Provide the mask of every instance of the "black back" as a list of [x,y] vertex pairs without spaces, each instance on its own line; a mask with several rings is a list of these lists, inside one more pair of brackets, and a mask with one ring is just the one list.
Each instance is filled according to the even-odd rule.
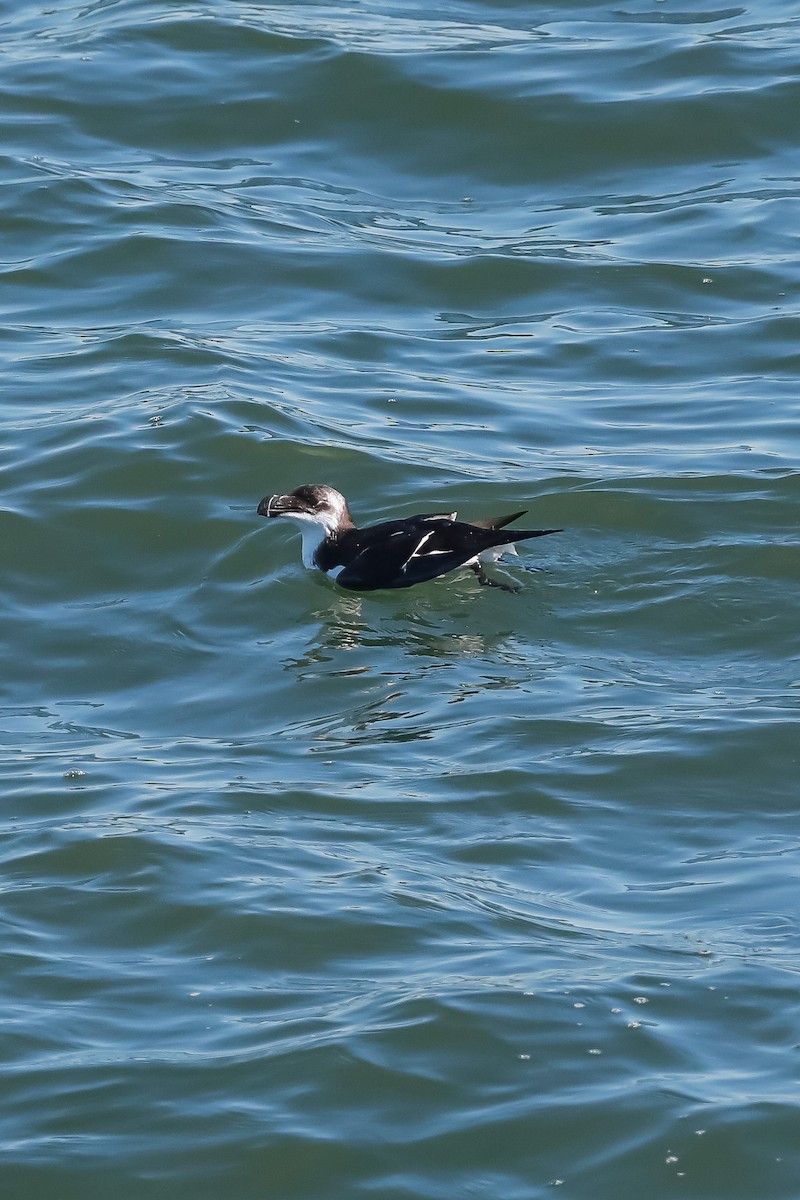
[[522,513],[472,524],[437,515],[420,515],[403,520],[385,522],[363,529],[349,529],[322,544],[316,555],[320,568],[327,571],[342,566],[336,581],[343,587],[362,591],[412,586],[444,574],[473,560],[483,552],[492,548],[551,533],[558,530],[506,530],[498,528]]

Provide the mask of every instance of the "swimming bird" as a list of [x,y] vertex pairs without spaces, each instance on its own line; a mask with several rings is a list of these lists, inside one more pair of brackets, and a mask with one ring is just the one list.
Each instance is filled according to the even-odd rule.
[[496,560],[505,549],[514,552],[514,542],[562,531],[557,529],[530,530],[505,528],[525,513],[526,509],[504,516],[469,522],[457,521],[457,513],[418,515],[384,522],[364,528],[356,527],[345,497],[329,485],[305,484],[287,494],[266,496],[258,504],[257,514],[267,518],[287,517],[301,525],[303,565],[309,569],[319,569],[345,589],[364,591],[414,586],[462,567],[471,568],[481,584],[515,592],[519,589],[492,578],[484,572],[483,561]]

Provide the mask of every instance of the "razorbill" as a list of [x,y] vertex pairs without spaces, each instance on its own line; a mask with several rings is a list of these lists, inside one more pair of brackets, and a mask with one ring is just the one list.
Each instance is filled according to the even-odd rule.
[[419,515],[384,522],[362,529],[355,525],[345,497],[329,485],[303,485],[288,494],[265,496],[258,505],[258,515],[269,518],[286,517],[300,522],[302,537],[302,557],[305,568],[321,570],[343,588],[360,591],[407,587],[424,582],[463,566],[472,569],[482,585],[498,587],[511,592],[519,589],[489,577],[483,569],[483,560],[496,561],[506,549],[514,552],[513,542],[558,532],[562,530],[505,530],[506,525],[525,514],[523,510],[504,516],[470,522],[457,521],[457,513]]

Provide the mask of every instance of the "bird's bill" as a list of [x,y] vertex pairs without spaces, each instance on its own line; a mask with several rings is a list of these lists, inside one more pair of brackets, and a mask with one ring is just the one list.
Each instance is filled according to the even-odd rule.
[[281,516],[307,512],[306,507],[292,494],[287,495],[272,495],[264,497],[260,502],[257,509],[257,514],[266,518],[273,518]]

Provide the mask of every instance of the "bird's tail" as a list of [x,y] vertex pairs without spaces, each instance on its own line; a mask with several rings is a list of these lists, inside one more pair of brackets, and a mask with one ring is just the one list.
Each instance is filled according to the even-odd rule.
[[[527,510],[521,510],[514,513],[502,516],[470,521],[472,525],[489,530],[501,530],[520,517],[526,515]],[[543,530],[509,530],[509,541],[513,541],[542,536],[563,531],[563,529],[545,529]]]
[[477,520],[470,520],[469,523],[480,528],[491,529],[499,529],[504,527],[520,517],[526,514],[527,510],[522,510],[508,515]]
[[505,554],[517,555],[514,543],[519,540],[529,539],[563,531],[559,529],[529,530],[514,530],[508,529],[504,531],[498,529],[493,531],[495,535],[492,542],[479,555],[480,560],[488,562],[497,561]]

